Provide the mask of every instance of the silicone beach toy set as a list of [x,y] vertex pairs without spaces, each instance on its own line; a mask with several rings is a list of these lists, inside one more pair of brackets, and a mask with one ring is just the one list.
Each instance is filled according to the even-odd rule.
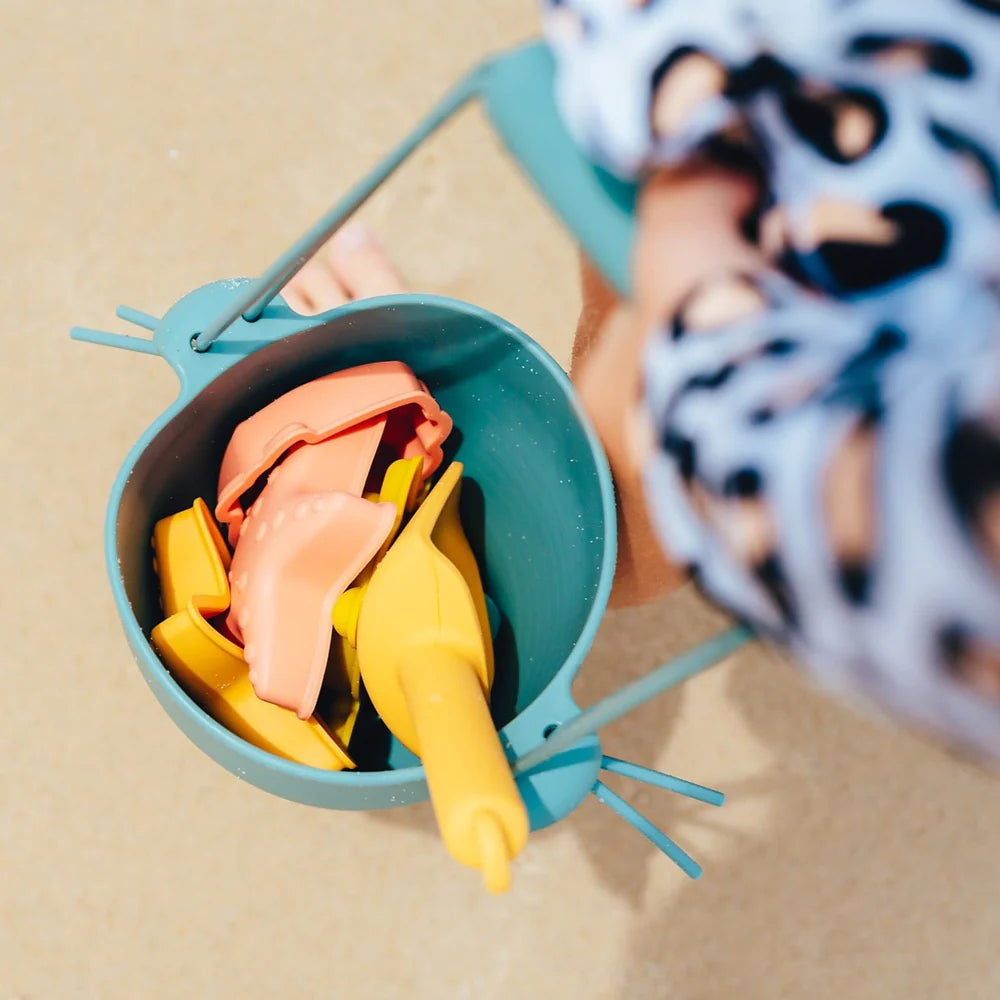
[[75,338],[164,357],[179,374],[180,396],[135,444],[113,485],[106,523],[106,556],[114,599],[136,661],[161,704],[187,735],[222,765],[265,790],[305,803],[336,809],[386,809],[431,797],[444,843],[457,861],[480,870],[489,889],[501,892],[530,832],[566,817],[589,793],[606,803],[696,878],[697,862],[601,781],[601,771],[621,774],[717,806],[721,793],[602,753],[598,728],[731,653],[751,636],[735,627],[582,711],[569,690],[603,615],[614,572],[616,514],[608,464],[561,368],[524,332],[470,304],[432,295],[397,295],[356,302],[307,318],[287,309],[278,293],[299,268],[433,130],[472,98],[480,98],[510,152],[612,283],[626,293],[634,192],[588,164],[565,134],[552,101],[552,57],[534,43],[488,61],[469,74],[399,146],[259,278],[214,282],[183,297],[161,319],[121,306],[119,316],[153,332],[150,339],[76,328]]

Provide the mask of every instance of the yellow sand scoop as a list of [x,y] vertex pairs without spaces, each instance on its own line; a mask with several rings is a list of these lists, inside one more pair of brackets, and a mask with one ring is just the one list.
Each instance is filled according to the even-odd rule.
[[362,679],[377,711],[396,738],[422,759],[437,820],[447,848],[458,861],[481,870],[489,890],[504,892],[510,885],[509,862],[522,851],[529,832],[528,817],[487,707],[493,679],[493,654],[487,608],[478,568],[460,523],[459,502],[463,466],[456,461],[446,471],[376,567],[361,597],[357,628],[357,650]]

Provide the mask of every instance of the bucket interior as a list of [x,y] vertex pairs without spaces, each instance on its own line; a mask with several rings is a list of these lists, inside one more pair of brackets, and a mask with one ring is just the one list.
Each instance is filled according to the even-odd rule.
[[[600,590],[607,529],[600,470],[587,434],[578,421],[564,385],[540,356],[507,325],[471,307],[438,302],[410,302],[357,309],[258,350],[232,366],[190,402],[154,438],[136,464],[122,494],[117,527],[119,566],[132,611],[147,638],[161,616],[149,545],[154,522],[189,506],[198,495],[214,506],[221,457],[235,425],[285,391],[323,374],[374,361],[397,360],[408,363],[455,421],[455,430],[445,446],[446,460],[460,459],[466,466],[462,495],[463,525],[477,557],[486,589],[504,617],[496,642],[496,676],[492,701],[494,719],[501,728],[532,702],[566,663],[584,629]],[[388,737],[368,710],[369,724],[360,723],[350,748],[362,768],[378,770],[411,765],[415,759]]]

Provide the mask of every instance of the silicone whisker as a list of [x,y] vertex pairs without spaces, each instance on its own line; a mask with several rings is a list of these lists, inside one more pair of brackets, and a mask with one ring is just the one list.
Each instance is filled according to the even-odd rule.
[[721,792],[666,773],[612,757],[603,756],[601,770],[626,777],[694,799],[716,806],[722,806],[726,796]]
[[594,784],[593,795],[601,802],[610,808],[649,840],[666,855],[686,874],[693,879],[697,879],[703,873],[700,865],[672,840],[630,804],[601,782],[599,781]]
[[144,312],[125,305],[119,305],[116,310],[116,314],[119,318],[150,331],[155,331],[159,321],[156,317]]
[[70,332],[71,338],[78,341],[91,343],[145,354],[158,355],[159,351],[153,341],[124,335],[80,327],[73,327]]

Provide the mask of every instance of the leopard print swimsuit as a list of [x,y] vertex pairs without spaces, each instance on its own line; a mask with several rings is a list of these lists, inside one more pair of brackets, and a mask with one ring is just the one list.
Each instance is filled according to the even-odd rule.
[[[543,11],[557,62],[557,99],[571,133],[597,162],[624,178],[698,154],[755,174],[762,196],[743,227],[774,265],[762,275],[721,274],[699,287],[653,333],[646,361],[646,394],[660,442],[646,475],[650,505],[666,549],[719,603],[792,648],[826,683],[865,695],[982,753],[1000,755],[1000,0],[547,0]],[[742,304],[735,317],[718,318],[724,302]]]

